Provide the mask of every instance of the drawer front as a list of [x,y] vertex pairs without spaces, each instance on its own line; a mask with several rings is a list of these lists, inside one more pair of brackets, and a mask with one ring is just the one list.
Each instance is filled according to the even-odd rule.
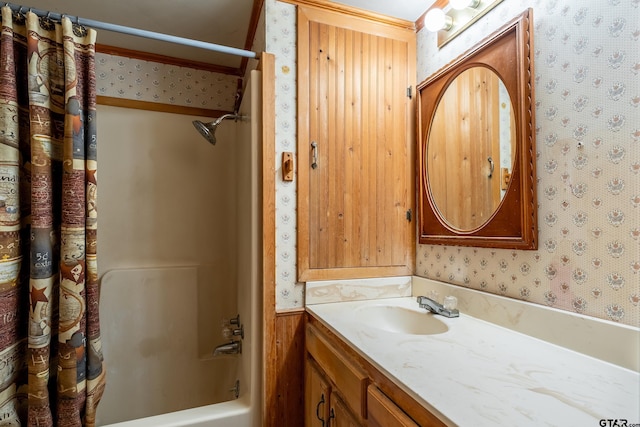
[[376,387],[374,385],[370,385],[367,392],[368,422],[370,427],[420,427],[408,416],[393,402]]
[[355,414],[357,414],[365,420],[367,415],[366,402],[366,390],[368,383],[368,377],[365,371],[353,362],[341,351],[319,330],[311,324],[307,324],[306,331],[306,346],[308,352],[318,364],[339,391],[345,402]]

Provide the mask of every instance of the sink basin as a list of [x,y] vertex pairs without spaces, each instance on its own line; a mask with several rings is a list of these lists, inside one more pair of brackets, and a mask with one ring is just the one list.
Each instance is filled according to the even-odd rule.
[[385,305],[364,306],[357,310],[356,318],[361,322],[369,326],[389,332],[418,335],[426,335],[439,334],[448,331],[448,326],[434,315],[432,314],[397,306]]

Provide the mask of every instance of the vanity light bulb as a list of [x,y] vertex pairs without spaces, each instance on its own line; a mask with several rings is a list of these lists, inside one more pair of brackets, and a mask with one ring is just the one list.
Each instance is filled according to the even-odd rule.
[[471,8],[477,8],[480,3],[480,0],[450,0],[449,4],[453,8],[457,10],[462,10],[468,7]]
[[429,11],[425,16],[424,21],[425,26],[429,31],[434,32],[444,29],[449,30],[452,25],[452,18],[446,15],[443,10],[438,8],[434,8]]

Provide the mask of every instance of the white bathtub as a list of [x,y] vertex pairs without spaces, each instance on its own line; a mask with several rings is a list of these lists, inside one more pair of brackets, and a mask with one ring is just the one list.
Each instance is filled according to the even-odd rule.
[[258,424],[252,410],[249,398],[244,398],[231,401],[155,416],[124,422],[109,425],[115,427],[180,427],[184,426],[195,427],[250,427]]

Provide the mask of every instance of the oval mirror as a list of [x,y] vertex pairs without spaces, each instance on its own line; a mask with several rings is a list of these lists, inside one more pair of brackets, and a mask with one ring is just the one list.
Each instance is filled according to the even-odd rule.
[[515,118],[510,98],[504,83],[494,71],[486,67],[474,66],[460,73],[446,88],[438,103],[430,126],[426,147],[426,168],[430,185],[428,189],[438,214],[451,228],[461,231],[471,231],[485,224],[497,210],[506,193],[510,180],[515,153]]
[[532,9],[523,13],[418,85],[418,146],[419,172],[418,181],[419,243],[517,249],[537,249],[537,204],[534,96],[533,37]]

